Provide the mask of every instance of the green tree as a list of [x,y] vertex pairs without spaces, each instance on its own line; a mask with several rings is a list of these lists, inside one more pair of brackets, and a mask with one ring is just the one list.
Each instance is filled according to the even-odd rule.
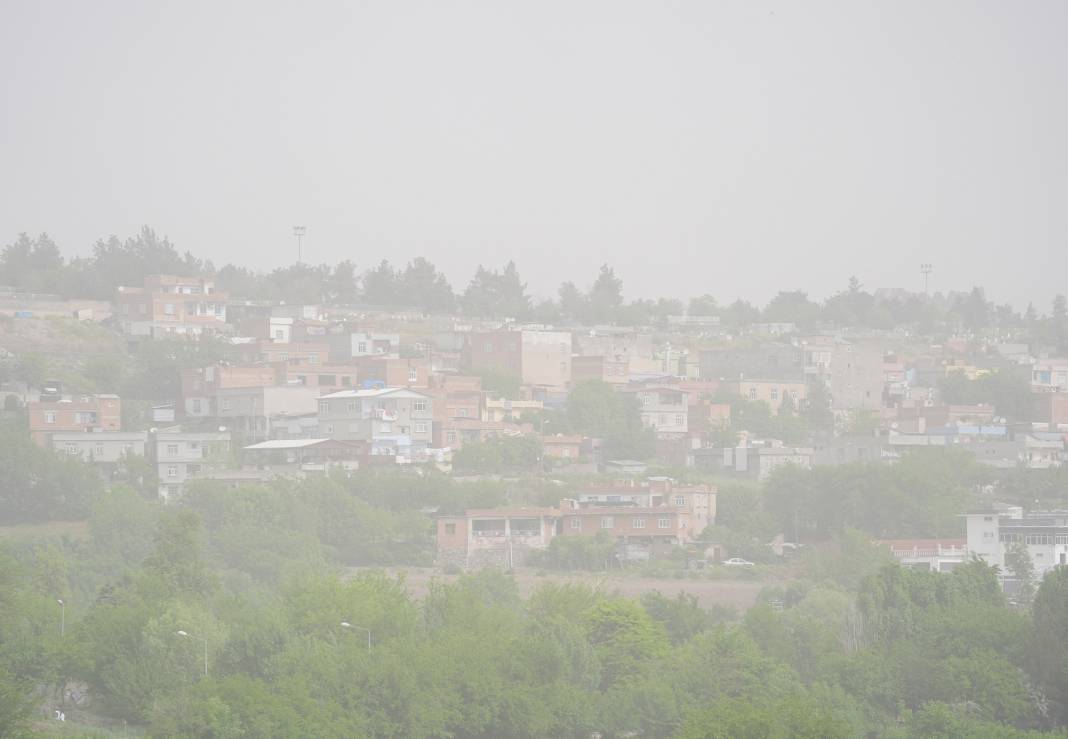
[[1017,585],[1016,597],[1020,606],[1026,609],[1030,607],[1035,594],[1035,577],[1034,566],[1026,544],[1019,542],[1015,542],[1007,547],[1005,554],[1005,563],[1007,571],[1013,575]]

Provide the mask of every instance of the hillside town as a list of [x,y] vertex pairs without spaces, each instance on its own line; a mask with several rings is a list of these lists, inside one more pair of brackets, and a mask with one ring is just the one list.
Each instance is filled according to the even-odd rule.
[[[546,549],[554,536],[608,534],[617,544],[617,560],[645,559],[700,541],[713,545],[717,557],[730,554],[724,543],[701,538],[715,520],[716,485],[685,485],[673,477],[764,483],[784,465],[800,470],[864,463],[893,464],[916,449],[951,450],[994,470],[1050,470],[1064,465],[1068,432],[1068,359],[1064,297],[1043,320],[987,303],[983,293],[927,296],[901,291],[863,292],[856,280],[820,308],[802,293],[781,293],[762,311],[738,304],[721,307],[710,298],[625,305],[620,281],[606,264],[577,312],[558,306],[534,306],[511,263],[501,274],[482,269],[459,299],[425,259],[395,274],[386,262],[334,296],[326,294],[331,270],[294,265],[291,277],[325,277],[316,291],[324,301],[304,302],[233,292],[233,276],[146,274],[138,285],[117,284],[109,300],[84,300],[8,287],[0,300],[5,335],[2,394],[7,416],[25,415],[27,433],[37,446],[95,467],[106,481],[128,480],[133,468],[163,503],[178,503],[190,485],[212,482],[230,487],[388,467],[422,473],[429,468],[458,480],[519,476],[553,480],[561,495],[546,509],[438,511],[438,560],[471,568],[491,554],[510,565],[522,558],[517,550]],[[150,352],[150,346],[211,347],[163,370],[175,375],[148,394],[131,395],[116,376],[88,377],[100,362],[119,362],[121,355],[67,353],[61,362],[43,363],[42,325],[55,332],[69,325],[105,334],[121,352]],[[998,533],[996,545],[973,530],[969,510],[960,510],[959,535],[940,541],[954,556],[909,554],[908,563],[943,571],[975,554],[1005,570],[1003,545],[1016,539]],[[1014,509],[995,497],[1011,520],[1049,520],[1048,535],[1025,539],[1038,573],[1064,562],[1068,532],[1057,512]],[[451,311],[429,305],[373,305],[375,282],[383,273],[393,281],[392,303],[403,301],[403,281],[423,279],[439,289]],[[892,310],[915,312],[918,321],[882,329]],[[25,241],[27,256],[46,247]],[[597,495],[602,488],[637,494]]]

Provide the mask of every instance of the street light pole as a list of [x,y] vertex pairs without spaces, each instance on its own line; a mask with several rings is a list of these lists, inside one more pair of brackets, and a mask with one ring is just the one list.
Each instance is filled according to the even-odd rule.
[[[203,657],[203,672],[205,679],[208,675],[208,645],[206,637],[197,637],[202,640],[204,648]],[[183,630],[180,630],[176,632],[178,636],[187,637],[192,636],[187,632]]]
[[61,606],[61,639],[65,634],[65,603],[63,599],[57,599],[57,603]]
[[367,647],[369,653],[371,649],[372,638],[371,630],[365,627],[354,625],[348,622],[343,622],[339,623],[343,628],[350,629],[360,629],[366,631],[367,635]]
[[306,226],[293,226],[293,234],[297,237],[298,245],[298,263],[302,263],[302,239],[306,232]]

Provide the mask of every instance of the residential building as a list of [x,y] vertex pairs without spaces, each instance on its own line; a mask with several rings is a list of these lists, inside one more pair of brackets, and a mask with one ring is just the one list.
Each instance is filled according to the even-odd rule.
[[782,343],[763,343],[753,346],[730,346],[700,351],[698,357],[701,379],[736,381],[740,379],[752,377],[761,378],[773,378],[790,382],[802,382],[804,378],[801,348],[790,344]]
[[832,398],[832,408],[839,413],[851,411],[873,411],[882,409],[885,383],[885,373],[884,368],[885,348],[880,342],[860,341],[853,343],[844,343],[836,347],[833,357],[829,380],[829,388]]
[[1008,592],[1014,591],[1013,574],[1006,568],[1006,552],[1015,544],[1023,545],[1031,560],[1038,580],[1055,567],[1068,564],[1068,511],[1033,511],[1025,513],[1018,507],[1000,507],[991,509],[973,511],[965,514],[967,549],[969,555],[974,555],[999,568],[999,574]]
[[544,457],[569,461],[578,461],[581,457],[585,438],[580,435],[570,435],[559,434],[548,436],[541,436]]
[[778,440],[750,440],[744,432],[740,436],[737,446],[705,448],[694,450],[695,465],[701,468],[764,480],[776,469],[785,465],[793,465],[803,469],[810,469],[813,462],[814,452],[813,448],[787,446]]
[[524,400],[492,399],[487,397],[483,401],[483,409],[482,416],[484,420],[495,421],[519,421],[523,414],[528,412],[535,413],[542,411],[545,405],[539,400]]
[[399,461],[410,461],[414,458],[421,458],[431,445],[433,429],[433,400],[429,395],[405,388],[381,388],[341,391],[318,398],[319,412],[319,434],[324,437],[345,441],[361,441],[371,444],[371,454],[397,456]]
[[36,443],[45,448],[52,448],[51,436],[56,433],[95,432],[117,432],[121,430],[122,420],[122,403],[119,397],[111,394],[89,395],[64,395],[57,393],[42,392],[39,401],[26,404],[30,435]]
[[215,393],[216,407],[214,416],[239,429],[251,440],[269,439],[273,436],[274,424],[283,419],[317,414],[319,395],[318,388],[299,385],[273,385],[265,387],[237,387],[220,389]]
[[572,357],[572,383],[576,384],[589,380],[595,380],[615,384],[627,384],[630,374],[630,356],[618,355],[576,355]]
[[911,539],[909,540],[880,540],[877,545],[887,548],[899,563],[904,567],[939,572],[949,572],[967,560],[967,548],[965,539]]
[[1053,430],[1068,426],[1068,391],[1058,391],[1052,388],[1037,388],[1032,385],[1031,406],[1031,421],[1048,429]]
[[682,486],[667,478],[653,478],[641,485],[618,484],[585,489],[580,492],[577,500],[561,501],[561,535],[594,535],[603,532],[613,537],[624,553],[633,548],[655,553],[692,542],[715,520],[715,489],[707,486]]
[[328,335],[330,360],[334,362],[346,362],[355,358],[368,357],[400,358],[400,339],[399,334],[389,334],[364,331],[344,331],[340,333]]
[[462,514],[439,516],[437,520],[437,551],[439,564],[458,566],[465,569],[488,567],[510,568],[526,564],[532,552],[545,550],[558,533],[560,511],[555,508],[501,508],[468,510]]
[[572,341],[570,332],[560,331],[522,330],[503,331],[473,332],[465,335],[463,353],[464,365],[474,372],[489,370],[510,374],[520,378],[522,384],[563,389],[571,384]]
[[214,280],[207,278],[187,278],[170,275],[151,275],[145,277],[142,287],[118,286],[115,298],[116,314],[123,332],[131,335],[155,337],[178,334],[195,336],[228,333],[226,305],[229,296],[216,290]]
[[73,433],[53,433],[51,437],[52,447],[55,451],[77,457],[86,462],[104,465],[114,465],[129,457],[135,456],[144,457],[147,434],[141,432],[77,432]]
[[231,436],[229,432],[185,433],[179,432],[160,432],[155,435],[155,452],[159,483],[159,495],[165,502],[180,497],[187,482],[209,471],[223,469],[230,466],[231,459],[230,448]]
[[324,365],[330,361],[330,353],[328,344],[320,342],[306,343],[276,343],[268,341],[262,341],[253,348],[254,355],[253,360],[267,364],[277,363],[309,365]]
[[209,367],[184,369],[180,370],[182,397],[181,409],[182,415],[188,418],[211,418],[217,415],[216,395],[220,390],[234,388],[266,387],[278,384],[279,379],[277,369],[271,366],[259,365],[248,366],[214,365]]
[[423,358],[405,358],[382,356],[361,356],[353,359],[353,363],[357,367],[361,385],[368,386],[371,382],[391,387],[406,387],[423,389],[428,387],[431,368],[430,360]]
[[1060,392],[1068,392],[1068,358],[1056,358],[1052,359],[1038,359],[1031,368],[1031,381],[1034,388],[1046,390],[1054,390]]
[[360,457],[367,455],[369,448],[366,444],[318,438],[306,439],[275,439],[264,441],[244,447],[244,459],[246,463],[260,469],[301,474],[312,472],[324,473],[334,469],[349,471],[358,470]]
[[663,439],[680,438],[688,433],[689,394],[681,390],[676,386],[666,385],[652,385],[650,386],[633,386],[619,389],[620,391],[634,396],[639,406],[642,421],[645,426],[654,430],[658,438]]
[[807,398],[807,385],[803,382],[790,382],[779,380],[751,379],[746,378],[737,382],[722,383],[725,388],[747,400],[765,402],[770,408],[772,412],[777,414],[787,402],[794,410],[801,410]]

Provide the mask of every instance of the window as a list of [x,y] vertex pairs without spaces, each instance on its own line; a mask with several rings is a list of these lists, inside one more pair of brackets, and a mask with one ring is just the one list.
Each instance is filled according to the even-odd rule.
[[97,457],[102,457],[105,452],[104,446],[101,444],[97,444],[95,448],[95,452],[94,452]]
[[445,523],[445,531],[446,535],[455,535],[456,531],[456,523]]
[[164,306],[164,313],[167,315],[175,315],[175,305],[172,303],[166,303]]
[[773,387],[770,392],[771,400],[779,400],[779,390],[777,387]]
[[415,433],[426,433],[427,429],[426,423],[416,422],[414,426]]
[[676,414],[675,417],[675,425],[678,426],[682,426],[684,423],[682,414]]
[[193,399],[191,403],[191,412],[195,414],[201,414],[201,399]]
[[56,413],[53,411],[44,411],[44,422],[47,424],[54,424],[56,421]]
[[76,444],[71,443],[67,445],[67,453],[70,455],[78,455],[78,448]]
[[281,329],[277,329],[274,333],[275,340],[281,342],[284,337],[284,331]]
[[570,526],[572,530],[577,530],[581,529],[581,519],[577,517],[572,517],[570,520]]
[[357,405],[356,401],[349,401],[346,407],[348,412],[355,412],[357,409]]
[[325,402],[319,402],[319,414],[328,414],[330,409],[329,407],[329,403]]
[[614,528],[614,518],[611,516],[602,516],[600,523],[600,529],[610,529]]
[[322,386],[333,386],[337,384],[337,380],[336,375],[318,375],[318,384]]
[[670,528],[670,518],[658,518],[658,529],[666,529]]
[[201,470],[201,465],[197,464],[191,464],[187,466],[187,474],[192,475],[199,474]]
[[651,403],[651,396],[647,395],[641,395],[641,406],[649,406]]
[[748,388],[748,400],[757,400],[757,391],[755,387]]
[[634,518],[632,521],[632,528],[637,529],[644,529],[646,525],[646,522],[644,518]]
[[332,435],[334,430],[334,429],[333,425],[329,424],[328,424],[324,426],[324,430],[327,435]]
[[408,381],[413,383],[418,381],[418,373],[417,369],[413,368],[409,368],[408,375]]
[[308,362],[311,364],[319,364],[319,354],[312,354],[308,356]]
[[453,431],[448,431],[446,434],[447,443],[451,444],[455,443],[456,439],[456,433]]
[[468,409],[466,408],[460,408],[459,411],[459,417],[463,418],[467,418],[468,416]]
[[425,412],[427,409],[427,405],[425,401],[415,401],[412,405],[412,410],[415,412]]
[[178,470],[177,466],[172,465],[167,467],[167,476],[170,478],[175,478],[178,474]]
[[674,504],[677,506],[685,506],[685,497],[681,495],[676,495],[674,498]]
[[232,410],[233,402],[232,398],[227,397],[222,399],[222,403],[221,404],[222,410]]
[[359,342],[357,346],[357,354],[367,354],[367,346],[366,342]]
[[484,352],[487,353],[491,353],[494,351],[493,344],[489,342],[487,342],[484,346]]
[[168,444],[166,448],[167,450],[167,454],[171,456],[176,456],[178,453],[178,444]]

